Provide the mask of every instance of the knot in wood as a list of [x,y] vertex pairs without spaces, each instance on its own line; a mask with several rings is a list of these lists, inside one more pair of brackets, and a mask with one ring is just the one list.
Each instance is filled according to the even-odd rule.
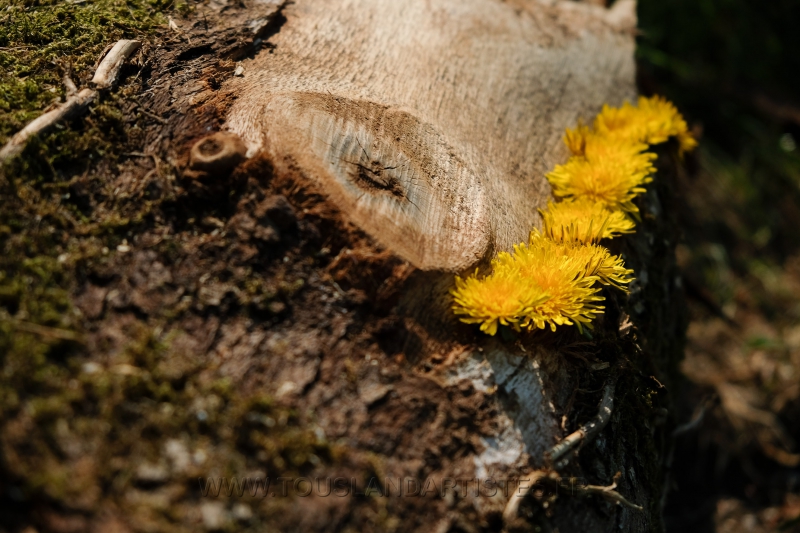
[[246,158],[246,147],[238,135],[226,132],[217,132],[202,139],[195,143],[190,151],[190,168],[195,171],[203,172],[214,175],[225,175],[229,173]]

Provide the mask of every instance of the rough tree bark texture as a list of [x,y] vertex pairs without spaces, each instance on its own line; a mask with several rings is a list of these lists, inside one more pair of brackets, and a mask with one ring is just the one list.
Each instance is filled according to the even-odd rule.
[[[182,470],[170,459],[172,477],[299,473],[312,477],[431,479],[440,492],[445,479],[512,479],[545,465],[545,451],[595,416],[607,380],[616,378],[615,410],[607,427],[558,473],[609,486],[618,472],[617,491],[644,511],[615,506],[596,497],[576,498],[566,492],[540,503],[531,496],[520,505],[518,516],[504,524],[502,514],[508,499],[502,490],[404,497],[301,497],[254,502],[261,526],[290,531],[333,530],[463,531],[529,530],[535,523],[545,531],[660,531],[667,448],[669,392],[680,355],[683,323],[673,251],[678,230],[670,214],[670,174],[680,170],[671,151],[663,151],[655,187],[641,199],[642,221],[635,236],[613,243],[639,277],[629,296],[608,293],[607,310],[590,340],[568,328],[511,338],[489,338],[455,320],[449,306],[453,275],[485,267],[493,254],[526,239],[550,193],[544,174],[568,155],[561,141],[564,128],[589,119],[604,105],[634,98],[634,2],[619,0],[609,9],[570,1],[508,0],[300,0],[290,3],[255,2],[245,9],[214,3],[183,32],[180,46],[142,49],[151,73],[139,105],[161,122],[147,131],[142,150],[158,164],[166,160],[182,172],[179,182],[160,185],[176,196],[173,206],[153,216],[157,223],[134,238],[104,267],[107,277],[88,275],[74,298],[92,324],[86,340],[90,352],[114,354],[123,345],[131,322],[144,319],[170,338],[166,361],[193,360],[198,375],[229,380],[236,395],[266,393],[327,445],[327,455],[292,466],[279,457],[291,453],[291,439],[277,452],[234,436],[235,461],[198,463]],[[224,167],[191,167],[188,148],[214,130],[232,130],[245,141],[249,158],[231,173]],[[170,501],[212,512],[193,490]],[[197,398],[191,409],[204,414],[218,408],[219,399]],[[195,426],[185,427],[181,447],[199,447]],[[237,435],[254,431],[261,418],[243,416]],[[116,190],[133,195],[145,184],[120,181]],[[225,527],[226,519],[212,520],[202,515],[207,528]],[[131,510],[120,495],[113,508]],[[170,483],[143,474],[143,483]],[[184,526],[200,519],[188,512]],[[219,436],[216,450],[229,445]]]
[[[535,339],[514,343],[484,338],[457,326],[448,310],[452,273],[473,269],[495,253],[525,240],[550,192],[543,173],[566,157],[561,140],[564,128],[590,116],[604,103],[616,104],[635,95],[633,53],[634,3],[620,2],[610,10],[570,2],[420,1],[345,1],[300,3],[285,8],[286,23],[270,42],[276,48],[244,63],[244,76],[228,85],[238,99],[228,114],[226,126],[246,140],[251,152],[268,157],[278,174],[317,189],[348,223],[367,233],[379,253],[396,256],[404,280],[390,318],[399,323],[400,356],[415,364],[409,378],[422,374],[433,380],[422,388],[462,388],[482,398],[474,406],[489,429],[470,430],[469,443],[453,448],[444,466],[416,471],[440,479],[465,474],[480,479],[504,477],[528,465],[542,466],[544,452],[561,437],[560,420],[574,386],[560,350]],[[616,522],[621,529],[657,528],[659,490],[649,485],[656,470],[636,472],[648,463],[632,453],[618,464],[631,499],[649,508],[644,514],[622,511],[593,516],[586,510],[563,514],[554,520],[568,530],[604,530]],[[381,421],[372,404],[396,387],[393,397],[402,395],[400,385],[365,376],[358,384],[367,427]],[[349,276],[357,276],[368,267],[347,247],[333,261],[348,259]],[[498,499],[479,496],[470,503],[484,518],[497,508]],[[382,446],[402,465],[405,453],[396,433]],[[405,433],[422,442],[434,429],[409,422]],[[273,391],[299,389],[293,381],[273,380]],[[311,397],[297,401],[316,410],[321,405]],[[416,409],[447,412],[446,403]],[[397,473],[413,473],[398,465]]]

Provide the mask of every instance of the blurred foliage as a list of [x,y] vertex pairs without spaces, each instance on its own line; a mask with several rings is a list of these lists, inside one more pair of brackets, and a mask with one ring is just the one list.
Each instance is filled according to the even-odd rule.
[[688,113],[702,120],[708,136],[728,150],[742,150],[755,136],[767,133],[764,120],[750,112],[760,97],[769,98],[777,103],[792,104],[790,99],[800,91],[800,34],[796,30],[796,21],[800,19],[800,3],[794,0],[774,0],[770,2],[759,2],[752,0],[674,0],[670,2],[641,0],[639,10],[641,35],[638,48],[642,68]]
[[800,34],[795,27],[800,17],[800,2],[789,0],[758,2],[754,0],[639,0],[638,64],[640,92],[662,94],[676,103],[700,138],[700,148],[687,161],[690,171],[682,178],[684,243],[678,250],[692,315],[683,371],[690,385],[678,393],[688,414],[708,398],[720,398],[720,405],[711,409],[696,433],[677,440],[675,484],[667,511],[668,531],[794,531],[800,510],[795,473],[800,432],[797,422],[800,411],[800,250],[800,57]]
[[[690,262],[701,283],[712,292],[722,307],[733,300],[743,275],[772,293],[768,274],[800,250],[800,150],[800,99],[800,54],[800,35],[795,24],[800,18],[800,2],[789,0],[758,2],[751,0],[640,0],[639,11],[641,33],[637,48],[641,91],[663,94],[675,102],[701,137],[701,147],[694,162],[700,165],[695,181],[687,190],[689,209],[686,218],[686,240],[692,252]],[[781,311],[766,300],[762,311],[773,315]]]

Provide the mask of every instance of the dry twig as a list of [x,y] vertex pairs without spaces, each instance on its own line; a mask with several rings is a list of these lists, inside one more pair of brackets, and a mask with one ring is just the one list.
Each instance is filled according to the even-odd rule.
[[601,486],[588,485],[584,487],[576,487],[574,491],[576,495],[597,495],[610,502],[628,507],[635,510],[642,511],[644,507],[632,503],[616,491],[617,482],[622,473],[617,472],[611,485],[605,487]]
[[[613,408],[615,386],[618,377],[616,373],[610,377],[603,390],[604,394],[599,406],[598,413],[592,420],[559,442],[545,454],[545,459],[549,465],[572,452],[580,444],[594,438],[609,423]],[[552,478],[557,475],[555,470],[535,470],[525,474],[524,480],[531,479],[531,484],[524,487],[520,486],[519,494],[516,494],[509,499],[503,513],[503,521],[508,524],[516,515],[521,502],[538,482],[548,477]],[[575,494],[593,494],[600,495],[604,499],[642,511],[641,507],[630,502],[621,495],[615,491],[617,476],[613,484],[607,487],[597,486],[588,486],[575,489]],[[564,466],[569,459],[564,459],[559,466]]]
[[56,328],[51,327],[11,318],[6,320],[17,330],[22,331],[43,337],[74,342],[83,343],[83,337],[78,333],[73,331]]
[[122,66],[129,56],[135,52],[141,45],[141,41],[125,40],[120,40],[111,49],[101,61],[92,80],[93,88],[85,88],[79,91],[67,74],[64,79],[67,96],[66,101],[54,109],[38,117],[13,136],[0,151],[0,165],[22,152],[30,138],[46,131],[59,122],[79,116],[85,113],[91,103],[97,98],[99,91],[111,88],[116,84]]
[[552,449],[545,453],[545,460],[549,463],[554,463],[574,450],[581,442],[593,439],[609,422],[613,409],[614,397],[614,393],[617,377],[615,373],[609,380],[605,386],[603,397],[600,403],[598,413],[593,419],[565,438],[555,445]]
[[525,486],[520,485],[518,494],[512,495],[507,503],[503,513],[503,521],[507,524],[513,520],[517,516],[518,510],[520,504],[534,486],[544,479],[554,476],[556,473],[542,470],[535,470],[528,473],[519,480],[527,482],[531,483]]

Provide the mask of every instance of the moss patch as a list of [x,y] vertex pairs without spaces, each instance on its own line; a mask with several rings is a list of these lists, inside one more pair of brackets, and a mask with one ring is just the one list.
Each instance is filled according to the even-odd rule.
[[167,22],[163,12],[171,6],[172,1],[150,0],[94,0],[82,2],[68,2],[56,0],[30,1],[1,0],[0,5],[0,67],[0,142],[5,143],[9,136],[40,114],[45,107],[64,96],[63,75],[69,73],[77,85],[86,84],[93,74],[93,66],[106,45],[122,38],[148,37]]
[[[192,136],[190,125],[215,119],[214,110],[180,113],[181,126],[166,126],[157,103],[142,101],[146,86],[190,44],[165,26],[169,15],[183,24],[194,7],[161,2],[108,0],[93,2],[0,2],[0,143],[64,96],[61,76],[68,71],[79,87],[86,85],[104,48],[119,38],[142,38],[148,62],[162,60],[157,74],[147,61],[126,67],[121,87],[99,100],[84,117],[59,126],[29,143],[22,155],[1,169],[0,184],[0,516],[13,531],[33,526],[40,531],[88,530],[195,531],[200,528],[261,531],[292,499],[203,499],[199,479],[253,475],[303,476],[341,462],[346,454],[315,427],[313,415],[276,402],[258,387],[243,388],[215,372],[215,363],[205,356],[214,336],[201,348],[191,342],[218,323],[253,314],[277,323],[288,315],[286,301],[302,296],[308,272],[317,266],[314,261],[282,262],[277,269],[264,266],[286,256],[286,245],[240,244],[250,239],[233,226],[230,238],[205,245],[225,226],[242,190],[230,190],[226,202],[208,202],[181,189],[169,152],[160,146],[143,156],[148,140],[173,129]],[[148,276],[154,264],[188,266],[167,283],[150,278],[151,291],[138,301],[127,297],[139,293],[129,280]],[[232,76],[232,62],[213,57],[196,59],[221,65],[222,72]],[[297,227],[280,227],[284,240],[297,245]],[[360,480],[371,469],[367,467],[345,468],[346,475]],[[208,518],[222,506],[222,521]],[[185,327],[193,318],[202,321],[193,329]],[[153,53],[155,46],[176,52]],[[183,147],[173,135],[174,150]],[[381,523],[391,518],[384,510]]]

